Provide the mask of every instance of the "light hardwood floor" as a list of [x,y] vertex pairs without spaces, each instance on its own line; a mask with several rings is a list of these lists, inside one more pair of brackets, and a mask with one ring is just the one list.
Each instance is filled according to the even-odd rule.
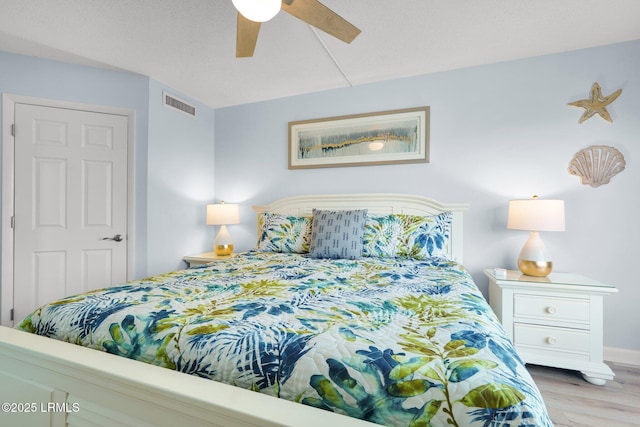
[[613,427],[640,426],[640,367],[630,367],[607,362],[616,375],[613,381],[609,381],[603,386],[593,385],[583,380],[579,372],[529,365],[527,367],[539,388],[555,427]]

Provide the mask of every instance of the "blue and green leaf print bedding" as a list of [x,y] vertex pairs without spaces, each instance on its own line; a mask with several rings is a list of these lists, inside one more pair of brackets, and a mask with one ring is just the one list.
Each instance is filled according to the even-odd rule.
[[538,390],[475,284],[462,266],[439,257],[422,260],[370,258],[355,260],[311,259],[308,255],[250,252],[231,259],[192,269],[168,273],[123,285],[66,298],[37,309],[18,326],[23,330],[245,388],[388,426],[552,426]]

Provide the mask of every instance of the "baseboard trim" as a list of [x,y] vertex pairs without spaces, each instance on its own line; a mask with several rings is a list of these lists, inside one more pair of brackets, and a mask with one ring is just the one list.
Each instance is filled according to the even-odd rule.
[[610,347],[604,347],[604,360],[620,364],[633,366],[636,367],[640,367],[640,351],[620,348]]

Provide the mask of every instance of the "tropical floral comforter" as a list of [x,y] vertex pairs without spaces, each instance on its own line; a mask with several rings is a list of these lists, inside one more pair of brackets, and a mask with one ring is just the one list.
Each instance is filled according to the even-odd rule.
[[226,261],[161,275],[123,285],[66,298],[37,309],[18,326],[23,330],[249,389],[389,426],[552,426],[538,390],[474,282],[462,266],[440,258],[417,260],[366,258],[353,261],[312,259],[305,255],[250,252]]

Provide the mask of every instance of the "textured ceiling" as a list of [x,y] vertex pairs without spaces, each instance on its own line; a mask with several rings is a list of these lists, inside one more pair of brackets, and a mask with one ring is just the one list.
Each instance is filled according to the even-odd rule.
[[640,0],[320,0],[326,5],[361,29],[363,33],[349,46],[283,12],[263,25],[253,58],[235,58],[235,36],[236,12],[230,0],[0,0],[0,50],[86,65],[123,70],[148,76],[212,107],[222,107],[396,78],[640,39]]

